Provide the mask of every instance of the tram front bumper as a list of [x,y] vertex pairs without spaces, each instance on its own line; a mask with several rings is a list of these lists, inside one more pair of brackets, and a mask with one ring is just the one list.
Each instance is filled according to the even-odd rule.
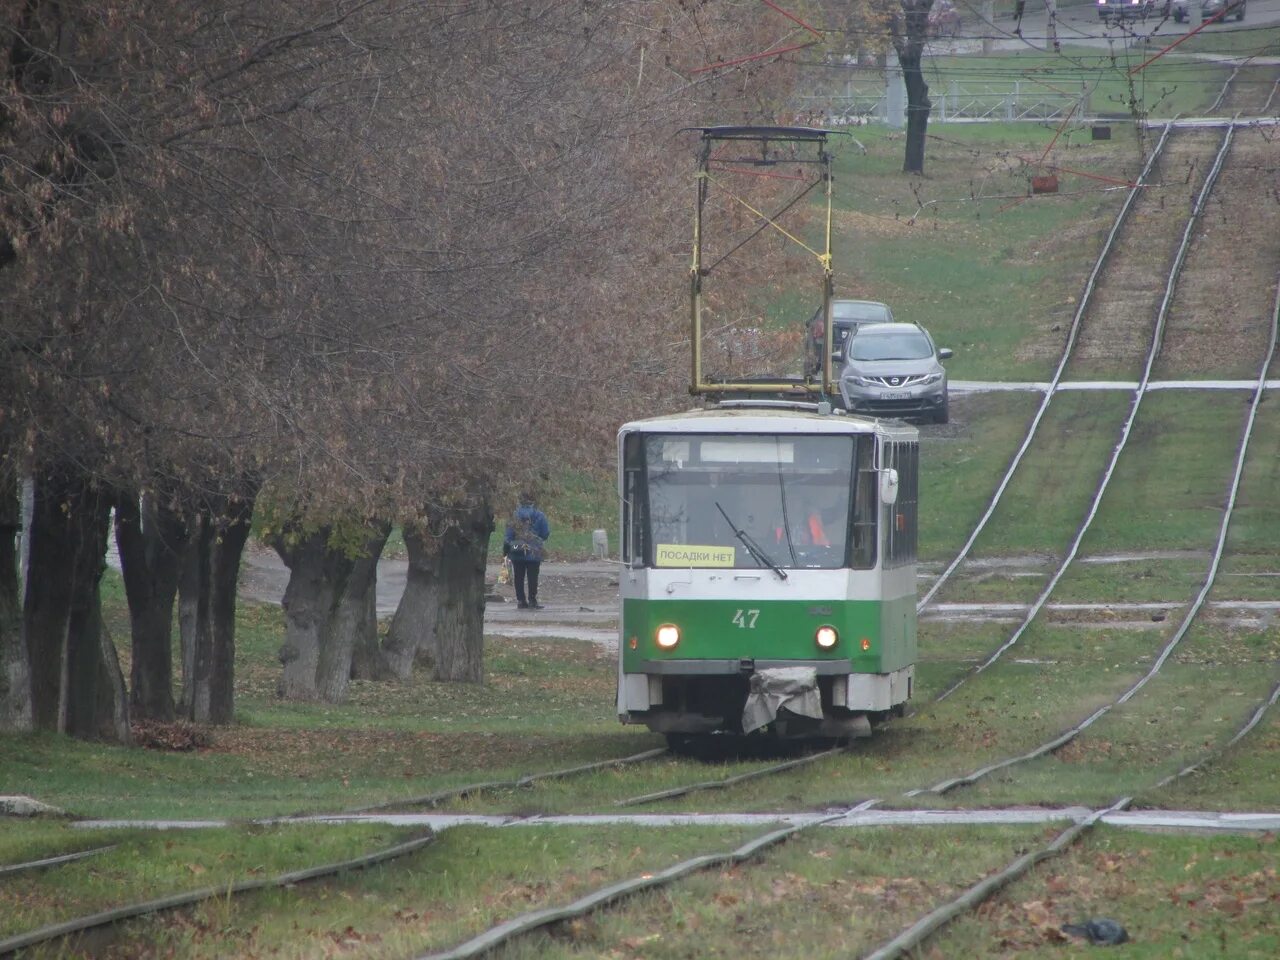
[[812,660],[788,659],[771,660],[744,658],[740,659],[693,659],[647,660],[642,662],[641,674],[661,676],[721,676],[725,675],[748,676],[757,671],[790,667],[804,667],[814,669],[819,676],[832,676],[852,673],[852,662],[846,659],[816,661]]

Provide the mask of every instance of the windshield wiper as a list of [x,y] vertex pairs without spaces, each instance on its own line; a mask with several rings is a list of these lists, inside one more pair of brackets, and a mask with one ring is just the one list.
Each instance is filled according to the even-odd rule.
[[777,565],[750,535],[736,525],[718,501],[715,504],[735,535],[744,545],[748,551],[757,562],[768,567],[783,580],[787,580],[787,573]]

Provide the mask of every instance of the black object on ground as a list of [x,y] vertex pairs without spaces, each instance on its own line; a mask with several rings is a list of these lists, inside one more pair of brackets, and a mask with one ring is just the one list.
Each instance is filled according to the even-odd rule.
[[1061,927],[1062,931],[1069,935],[1085,938],[1093,945],[1118,945],[1128,941],[1128,935],[1124,927],[1114,920],[1107,918],[1093,918],[1082,924],[1066,924]]

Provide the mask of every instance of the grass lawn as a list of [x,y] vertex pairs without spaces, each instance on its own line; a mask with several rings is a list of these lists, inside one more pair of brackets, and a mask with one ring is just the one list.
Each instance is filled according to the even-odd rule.
[[1113,918],[1125,927],[1131,942],[1108,951],[1117,956],[1147,960],[1220,958],[1268,960],[1280,954],[1280,934],[1275,923],[1275,901],[1280,895],[1275,837],[1197,836],[1148,834],[1100,827],[1064,854],[1045,863],[926,944],[922,957],[1076,958],[1095,949],[1061,934],[1060,926],[1097,917]]

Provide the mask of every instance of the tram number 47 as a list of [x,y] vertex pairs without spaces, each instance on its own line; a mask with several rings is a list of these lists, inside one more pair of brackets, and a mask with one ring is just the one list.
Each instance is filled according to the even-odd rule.
[[735,613],[732,619],[732,623],[736,626],[742,629],[755,629],[760,611],[757,609],[738,609]]

